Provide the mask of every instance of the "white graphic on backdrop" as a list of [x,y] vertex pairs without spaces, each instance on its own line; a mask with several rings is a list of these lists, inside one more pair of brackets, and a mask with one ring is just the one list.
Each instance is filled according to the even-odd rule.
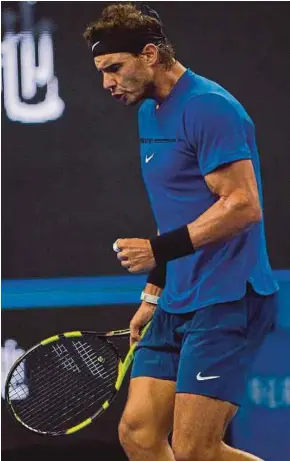
[[251,403],[260,406],[264,406],[271,409],[282,408],[290,408],[290,376],[262,376],[260,377],[255,377],[251,378],[248,382],[248,393]]
[[[1,347],[1,390],[2,398],[5,398],[5,385],[7,378],[8,374],[16,360],[25,352],[23,349],[17,347],[17,342],[13,339],[9,339],[4,342],[4,347]],[[20,366],[16,368],[14,375],[13,380],[10,387],[13,397],[11,400],[21,399],[25,399],[29,394],[28,386],[25,383],[25,368],[22,363]]]
[[[63,113],[65,105],[58,92],[58,80],[54,73],[54,51],[52,35],[52,22],[44,20],[34,25],[33,14],[34,2],[19,2],[21,31],[16,34],[15,29],[17,18],[16,14],[10,10],[3,10],[4,34],[2,44],[2,73],[4,106],[9,120],[25,123],[43,123],[58,119]],[[46,87],[46,93],[43,101],[33,103],[32,99],[39,96],[40,87]]]

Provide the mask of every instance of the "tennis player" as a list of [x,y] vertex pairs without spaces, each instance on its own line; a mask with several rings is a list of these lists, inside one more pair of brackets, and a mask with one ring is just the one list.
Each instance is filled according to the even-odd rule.
[[[234,449],[223,442],[224,433],[242,401],[247,375],[258,350],[274,322],[277,284],[273,277],[267,254],[264,230],[261,178],[254,123],[241,104],[224,88],[184,67],[177,59],[157,13],[145,5],[140,11],[133,4],[123,3],[107,5],[98,21],[88,26],[84,34],[92,52],[96,67],[103,77],[103,86],[113,97],[129,106],[139,103],[139,129],[142,172],[159,232],[153,239],[135,238],[117,239],[115,246],[121,265],[131,273],[149,272],[147,284],[141,296],[142,303],[131,321],[131,342],[138,341],[131,379],[128,399],[119,427],[120,442],[131,461],[232,461],[260,460],[256,456]],[[140,342],[139,331],[152,317],[152,322],[147,334]]]

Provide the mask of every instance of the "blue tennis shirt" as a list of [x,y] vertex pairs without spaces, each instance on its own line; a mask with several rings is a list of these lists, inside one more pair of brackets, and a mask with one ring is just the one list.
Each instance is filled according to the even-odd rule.
[[[147,99],[140,107],[138,115],[142,173],[157,226],[161,234],[190,223],[195,220],[218,200],[207,187],[204,176],[224,164],[244,159],[252,159],[257,180],[261,204],[263,203],[259,159],[255,136],[255,128],[253,122],[241,104],[227,91],[216,83],[187,70],[179,80],[157,111],[155,100]],[[273,276],[267,253],[263,220],[250,229],[223,243],[212,244],[199,249],[193,254],[167,263],[166,285],[159,302],[161,307],[168,312],[177,313],[186,313],[213,304],[237,300],[243,297],[246,291],[246,281],[250,282],[256,292],[263,295],[271,294],[278,290],[278,286]]]

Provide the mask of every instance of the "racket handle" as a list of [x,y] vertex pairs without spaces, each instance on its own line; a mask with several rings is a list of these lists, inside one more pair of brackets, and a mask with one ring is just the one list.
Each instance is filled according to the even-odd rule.
[[143,337],[146,333],[149,328],[149,327],[151,323],[151,321],[149,321],[144,327],[141,332],[141,338],[143,338]]

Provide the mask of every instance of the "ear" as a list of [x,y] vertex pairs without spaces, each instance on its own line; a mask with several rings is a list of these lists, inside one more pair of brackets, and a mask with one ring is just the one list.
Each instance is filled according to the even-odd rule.
[[148,66],[153,66],[157,63],[158,59],[158,49],[156,45],[151,43],[149,43],[144,47],[142,52],[141,54]]

